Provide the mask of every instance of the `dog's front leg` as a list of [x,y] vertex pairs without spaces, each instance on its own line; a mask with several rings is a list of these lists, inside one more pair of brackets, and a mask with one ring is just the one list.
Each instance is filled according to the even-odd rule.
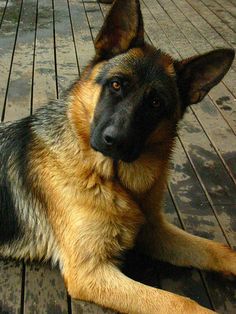
[[145,198],[143,201],[143,206],[145,213],[147,222],[143,227],[138,236],[137,241],[137,247],[143,252],[155,258],[180,266],[190,266],[198,268],[231,274],[236,276],[236,252],[231,249],[226,245],[192,235],[167,222],[162,211],[162,198],[155,188]]
[[75,264],[72,268],[65,271],[64,276],[68,289],[70,295],[74,298],[94,302],[105,307],[113,309],[122,313],[149,314],[181,314],[185,313],[192,314],[209,314],[215,312],[202,307],[195,302],[187,298],[183,297],[161,290],[150,287],[134,281],[123,274],[117,268],[110,264],[106,263],[89,272],[86,270],[87,266],[76,269]]
[[192,235],[180,229],[169,223],[162,218],[159,218],[159,220],[155,225],[145,225],[139,235],[138,240],[138,247],[145,253],[153,257],[176,265],[189,267],[190,266],[198,268],[231,274],[236,276],[236,252],[232,250],[226,245]]

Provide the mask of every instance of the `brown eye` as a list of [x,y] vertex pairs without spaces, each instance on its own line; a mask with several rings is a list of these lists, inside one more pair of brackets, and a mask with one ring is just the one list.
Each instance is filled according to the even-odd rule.
[[151,102],[152,107],[158,108],[160,106],[160,102],[158,98],[153,98]]
[[121,88],[121,84],[117,81],[113,81],[111,85],[112,87],[115,91],[119,91]]

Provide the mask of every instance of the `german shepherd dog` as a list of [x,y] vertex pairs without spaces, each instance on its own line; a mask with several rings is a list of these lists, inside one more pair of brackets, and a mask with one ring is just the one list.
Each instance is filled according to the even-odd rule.
[[123,313],[143,313],[150,314],[214,313],[187,298],[142,284],[127,277],[119,270],[122,253],[136,246],[142,252],[155,258],[181,266],[189,266],[236,275],[236,252],[222,244],[191,235],[166,222],[162,210],[163,195],[166,186],[169,163],[177,132],[177,125],[189,105],[201,101],[213,86],[219,83],[229,69],[234,57],[234,51],[230,49],[220,49],[182,61],[177,61],[144,41],[143,21],[138,0],[117,0],[113,5],[95,41],[96,56],[85,69],[80,79],[70,89],[63,100],[52,102],[38,110],[31,116],[0,128],[0,254],[5,257],[46,260],[50,259],[59,266],[69,293],[72,297],[97,303]]

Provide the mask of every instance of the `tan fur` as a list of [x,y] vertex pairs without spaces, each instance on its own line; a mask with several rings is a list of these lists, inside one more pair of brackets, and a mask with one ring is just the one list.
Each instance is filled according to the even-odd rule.
[[143,313],[154,314],[158,313],[163,314],[170,314],[174,313],[179,314],[185,313],[206,314],[214,313],[213,311],[205,309],[189,299],[158,289],[146,286],[140,283],[136,282],[122,274],[119,270],[111,265],[101,265],[90,275],[84,276],[82,277],[78,276],[78,285],[69,287],[69,292],[73,297],[82,299],[88,301],[93,301],[104,306],[118,310],[123,313],[130,313],[141,314]]
[[174,67],[172,58],[168,55],[164,54],[163,55],[161,59],[161,62],[164,67],[164,70],[165,68],[167,74],[170,76],[176,77],[176,73]]

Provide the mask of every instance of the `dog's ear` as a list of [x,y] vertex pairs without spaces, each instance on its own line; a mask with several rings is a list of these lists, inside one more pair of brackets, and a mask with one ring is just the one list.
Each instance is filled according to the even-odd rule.
[[195,57],[190,58],[179,62],[175,62],[175,67],[177,74],[177,78],[181,96],[185,106],[186,107],[191,104],[200,102],[213,87],[220,82],[225,75],[229,69],[232,63],[235,54],[234,50],[230,49],[220,49]]
[[126,51],[130,48],[140,46],[144,43],[144,35],[142,13],[141,15],[139,0],[116,0],[107,16],[103,25],[95,41],[96,59],[107,59],[115,56]]

